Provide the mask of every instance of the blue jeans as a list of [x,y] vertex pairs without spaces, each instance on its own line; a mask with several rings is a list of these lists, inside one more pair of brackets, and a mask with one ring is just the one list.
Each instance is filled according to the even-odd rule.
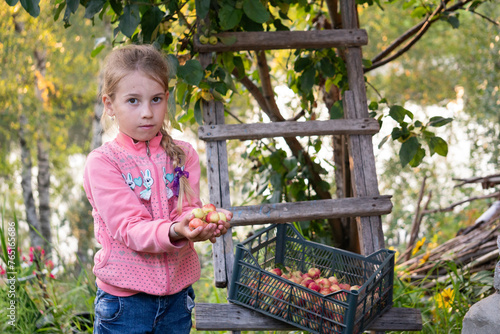
[[97,290],[96,298],[94,304],[95,309],[94,334],[140,334],[153,333],[186,334],[190,332],[192,326],[191,313],[195,305],[194,301],[195,295],[192,287],[189,287],[173,295],[165,296],[158,296],[141,293],[127,297],[118,297],[107,293],[100,289]]

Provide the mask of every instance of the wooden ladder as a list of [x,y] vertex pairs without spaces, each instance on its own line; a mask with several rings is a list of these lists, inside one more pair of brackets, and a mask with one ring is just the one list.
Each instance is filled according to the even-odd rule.
[[[330,218],[355,217],[359,235],[362,254],[367,255],[385,247],[382,228],[381,215],[390,213],[392,208],[390,197],[379,194],[372,140],[372,135],[380,130],[377,121],[369,117],[362,61],[361,46],[368,43],[367,32],[358,28],[355,0],[341,0],[343,29],[315,31],[240,32],[219,34],[225,37],[236,37],[236,42],[229,46],[219,43],[215,45],[201,44],[195,38],[195,49],[199,52],[202,66],[207,66],[211,61],[213,52],[252,50],[288,49],[292,40],[295,49],[299,40],[301,48],[344,48],[349,86],[343,97],[345,119],[322,121],[290,122],[226,125],[224,119],[224,107],[220,101],[203,101],[204,125],[199,127],[199,138],[206,141],[207,171],[210,203],[233,211],[232,226],[253,225]],[[226,142],[231,139],[248,140],[275,137],[316,136],[319,135],[345,135],[347,139],[354,197],[326,200],[231,207]],[[239,331],[268,330],[296,330],[297,328],[249,309],[233,304],[216,304],[198,303],[196,307],[196,329],[201,330]],[[406,308],[392,308],[371,324],[368,330],[380,332],[395,330],[419,331],[423,328],[420,310]],[[232,233],[228,232],[213,245],[214,278],[216,287],[229,288],[234,260]]]

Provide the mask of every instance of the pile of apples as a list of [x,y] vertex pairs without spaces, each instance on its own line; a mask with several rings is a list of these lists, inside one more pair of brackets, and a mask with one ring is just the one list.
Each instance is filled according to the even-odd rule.
[[190,230],[195,230],[197,227],[204,226],[210,223],[214,223],[216,224],[221,220],[225,222],[227,221],[226,215],[222,212],[217,212],[215,205],[210,203],[204,205],[200,208],[196,208],[191,211],[194,216],[194,218],[190,220],[189,225]]
[[351,285],[347,283],[341,283],[335,275],[328,277],[322,277],[320,269],[313,267],[303,274],[300,270],[291,271],[288,267],[285,274],[280,268],[274,268],[268,271],[288,280],[325,295],[344,290],[351,291],[360,289],[359,285]]

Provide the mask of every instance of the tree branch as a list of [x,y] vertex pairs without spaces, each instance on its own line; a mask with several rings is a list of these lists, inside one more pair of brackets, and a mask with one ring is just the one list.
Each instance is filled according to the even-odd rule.
[[[425,34],[432,24],[436,22],[438,19],[439,14],[453,12],[463,8],[463,6],[474,0],[467,0],[459,2],[452,6],[446,9],[446,5],[449,1],[441,1],[440,5],[427,17],[424,20],[408,30],[389,45],[389,47],[384,50],[372,59],[372,66],[364,69],[365,73],[386,64],[399,57],[406,52]],[[413,36],[413,38],[401,49],[391,56],[388,55]]]

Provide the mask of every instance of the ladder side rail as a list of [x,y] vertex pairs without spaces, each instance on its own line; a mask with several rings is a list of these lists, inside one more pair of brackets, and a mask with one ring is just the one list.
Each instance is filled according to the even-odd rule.
[[[219,169],[220,163],[219,147],[218,142],[206,142],[206,149],[207,173],[207,178],[209,190],[209,197],[210,203],[214,204],[217,207],[222,207],[222,198],[220,188],[220,173]],[[219,288],[223,288],[227,286],[228,280],[226,273],[227,272],[224,254],[224,243],[220,238],[212,245],[213,253],[214,279],[215,286]],[[209,126],[217,123],[215,101],[207,101],[203,100],[202,103],[203,118],[204,124]],[[211,63],[212,53],[202,53],[200,56],[200,64],[204,67]]]
[[[231,206],[229,179],[228,163],[227,148],[227,144],[225,140],[221,140],[217,142],[219,159],[219,167],[221,207],[229,210]],[[234,261],[234,251],[232,235],[232,226],[228,231],[221,239],[223,246],[222,248],[225,265],[227,286],[228,290],[230,289],[230,281],[232,276]],[[224,114],[224,106],[222,102],[218,101],[215,104],[216,125],[224,125],[225,121]]]

